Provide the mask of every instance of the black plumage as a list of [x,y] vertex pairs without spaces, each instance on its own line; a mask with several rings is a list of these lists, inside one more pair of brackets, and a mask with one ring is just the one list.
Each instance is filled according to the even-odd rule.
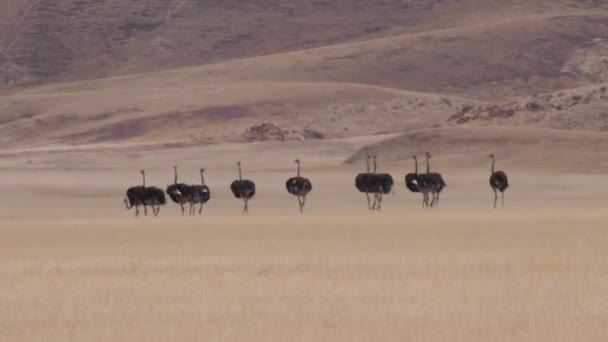
[[139,216],[139,206],[144,206],[144,214],[147,215],[147,206],[151,206],[155,216],[157,216],[160,210],[160,206],[166,204],[165,196],[162,190],[156,187],[147,187],[145,179],[145,170],[140,170],[143,182],[142,186],[135,186],[128,189],[124,201],[126,208],[130,209],[135,206],[136,212],[135,216]]
[[146,197],[145,204],[151,206],[153,210],[154,216],[158,216],[160,210],[160,206],[165,205],[166,203],[166,199],[165,194],[162,189],[152,186],[154,187],[146,187],[145,190]]
[[490,157],[492,160],[491,174],[489,182],[493,190],[495,195],[494,204],[494,208],[496,208],[496,205],[498,197],[497,191],[501,193],[502,201],[501,201],[504,206],[504,193],[509,186],[508,178],[505,172],[500,170],[495,171],[495,158],[494,154],[491,154]]
[[189,203],[191,200],[193,192],[192,186],[187,184],[182,183],[178,183],[177,166],[174,166],[174,184],[167,186],[166,191],[172,201],[180,205],[182,212],[182,217],[185,213],[184,204]]
[[440,173],[436,173],[430,172],[430,165],[429,160],[431,156],[429,152],[426,152],[426,173],[422,180],[423,180],[424,184],[424,190],[427,194],[429,191],[432,195],[432,200],[429,205],[428,198],[428,193],[425,197],[426,206],[434,207],[438,206],[441,192],[447,185]]
[[369,194],[373,193],[372,188],[372,182],[374,175],[370,171],[370,165],[369,161],[371,157],[369,155],[366,157],[367,167],[367,173],[359,173],[355,178],[355,186],[359,192],[365,193],[369,210],[373,209]]
[[298,200],[300,211],[301,214],[305,205],[305,201],[306,197],[312,190],[312,184],[310,180],[300,176],[300,162],[298,158],[293,162],[297,163],[297,176],[289,178],[286,182],[286,188],[289,193],[296,196]]
[[192,197],[190,202],[191,206],[190,210],[191,214],[194,214],[194,204],[200,204],[199,209],[199,215],[202,213],[203,205],[210,200],[211,194],[209,187],[205,184],[204,175],[205,169],[201,167],[200,171],[201,179],[201,185],[192,185]]
[[126,209],[130,210],[131,208],[135,207],[135,217],[139,216],[139,206],[145,206],[146,194],[145,188],[142,186],[135,186],[127,189],[126,193],[126,197],[124,201]]
[[242,179],[241,162],[237,162],[239,173],[239,179],[232,182],[230,187],[233,194],[235,198],[242,199],[244,203],[244,208],[243,213],[248,213],[248,201],[255,196],[256,192],[255,182],[246,179]]
[[394,184],[393,178],[390,174],[382,173],[376,173],[377,169],[377,164],[376,160],[377,156],[373,155],[373,160],[374,164],[373,173],[369,182],[369,188],[374,194],[374,202],[371,208],[373,210],[381,210],[381,205],[384,194],[392,193],[392,188]]

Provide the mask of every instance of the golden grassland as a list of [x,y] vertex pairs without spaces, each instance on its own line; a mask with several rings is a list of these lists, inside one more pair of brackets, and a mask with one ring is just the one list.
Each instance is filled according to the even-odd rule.
[[118,340],[123,341],[199,340],[384,341],[513,341],[604,341],[608,336],[608,239],[604,229],[607,216],[602,209],[575,209],[563,211],[536,208],[493,211],[474,209],[380,214],[372,213],[258,215],[229,217],[134,219],[71,219],[5,220],[0,223],[0,278],[3,285],[0,294],[0,340],[12,341]]

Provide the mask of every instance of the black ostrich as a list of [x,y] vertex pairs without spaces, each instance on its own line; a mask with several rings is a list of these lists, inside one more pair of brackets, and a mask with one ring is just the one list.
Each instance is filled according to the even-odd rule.
[[408,173],[405,177],[405,183],[407,188],[412,192],[420,192],[420,184],[418,178],[418,164],[417,157],[414,155],[412,158],[414,159],[415,167],[414,173]]
[[422,204],[424,208],[424,206],[428,197],[428,193],[425,189],[426,182],[425,175],[418,173],[418,163],[417,156],[413,155],[412,157],[414,161],[415,167],[414,173],[408,173],[405,177],[405,182],[406,186],[411,192],[420,193],[423,195],[423,199]]
[[432,200],[430,204],[428,202],[428,196],[427,194],[426,202],[427,206],[434,207],[438,206],[440,193],[447,185],[444,180],[440,173],[434,173],[430,172],[430,165],[429,161],[432,156],[428,151],[425,155],[426,159],[426,170],[425,187],[432,195]]
[[190,202],[192,197],[192,193],[193,191],[192,186],[182,183],[178,183],[177,166],[174,166],[174,184],[167,186],[166,192],[169,196],[173,202],[178,203],[181,207],[182,212],[182,216],[186,215],[185,214],[184,204]]
[[367,155],[366,159],[367,165],[367,173],[360,173],[356,176],[355,181],[355,185],[357,189],[361,192],[365,193],[368,205],[368,209],[371,210],[372,208],[371,202],[369,194],[371,191],[371,185],[373,177],[373,174],[370,173],[370,160],[371,156]]
[[370,188],[375,195],[374,198],[374,202],[372,206],[372,210],[381,210],[381,204],[384,194],[388,194],[392,192],[392,188],[394,184],[393,178],[390,174],[382,173],[376,173],[377,169],[376,155],[373,156],[374,167],[372,176],[371,181]]
[[239,174],[239,178],[231,183],[230,187],[233,194],[235,198],[242,199],[244,203],[244,208],[243,213],[248,215],[248,201],[254,197],[256,191],[254,182],[246,179],[242,179],[241,162],[237,162]]
[[194,207],[195,204],[200,204],[199,211],[199,216],[202,212],[204,203],[208,202],[210,198],[210,191],[209,187],[205,183],[204,175],[205,169],[200,167],[201,185],[192,185],[193,190],[192,197],[190,203],[190,214],[193,215],[195,210]]
[[504,193],[509,186],[508,180],[507,176],[505,172],[500,170],[495,172],[495,158],[494,154],[490,154],[489,158],[492,158],[491,175],[489,179],[489,182],[493,190],[495,195],[494,204],[494,208],[496,208],[497,200],[498,196],[497,191],[501,191],[502,200],[502,204],[504,207]]
[[163,191],[156,187],[147,187],[145,179],[145,170],[140,170],[143,180],[142,186],[138,186],[132,187],[127,190],[127,196],[124,200],[126,208],[131,209],[134,205],[136,209],[136,218],[139,214],[139,206],[144,205],[144,213],[147,217],[147,205],[151,206],[153,211],[154,216],[158,216],[160,210],[160,206],[166,204],[166,199]]
[[140,170],[143,180],[143,185],[139,186],[134,186],[127,189],[126,194],[124,201],[126,209],[130,210],[131,208],[135,207],[135,217],[139,216],[139,206],[144,206],[144,212],[147,216],[146,199],[145,177],[144,170]]
[[294,161],[297,165],[297,176],[289,178],[286,182],[286,188],[289,193],[296,196],[298,200],[300,211],[300,213],[303,213],[303,208],[305,205],[305,200],[307,195],[312,189],[312,184],[310,180],[306,178],[300,176],[300,169],[301,167],[299,158]]

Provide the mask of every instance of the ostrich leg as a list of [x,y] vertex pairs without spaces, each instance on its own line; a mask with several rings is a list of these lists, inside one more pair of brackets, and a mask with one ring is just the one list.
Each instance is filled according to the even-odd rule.
[[502,206],[504,206],[504,191],[501,192],[502,200]]
[[139,211],[139,206],[137,205],[135,205],[135,209],[136,209],[135,213],[135,217],[138,217],[140,212]]
[[366,195],[368,206],[368,210],[371,210],[371,202],[370,197],[368,192],[365,193]]
[[185,214],[185,210],[184,205],[181,201],[180,204],[181,209],[182,213],[182,216],[186,215]]
[[248,199],[245,198],[243,201],[244,201],[244,207],[243,214],[248,214]]
[[203,204],[201,201],[199,209],[199,215],[203,214],[202,213],[203,208]]
[[497,192],[495,188],[493,188],[494,193],[495,195],[494,204],[494,208],[496,208],[497,201],[498,197]]

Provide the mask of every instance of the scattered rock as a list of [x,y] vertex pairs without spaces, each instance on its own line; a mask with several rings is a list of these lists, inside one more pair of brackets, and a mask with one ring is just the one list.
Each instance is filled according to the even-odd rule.
[[290,130],[292,131],[285,130],[270,122],[265,122],[261,124],[253,126],[246,130],[242,137],[245,142],[268,141],[304,140],[324,139],[325,137],[323,133],[307,128],[300,131],[296,130]]

